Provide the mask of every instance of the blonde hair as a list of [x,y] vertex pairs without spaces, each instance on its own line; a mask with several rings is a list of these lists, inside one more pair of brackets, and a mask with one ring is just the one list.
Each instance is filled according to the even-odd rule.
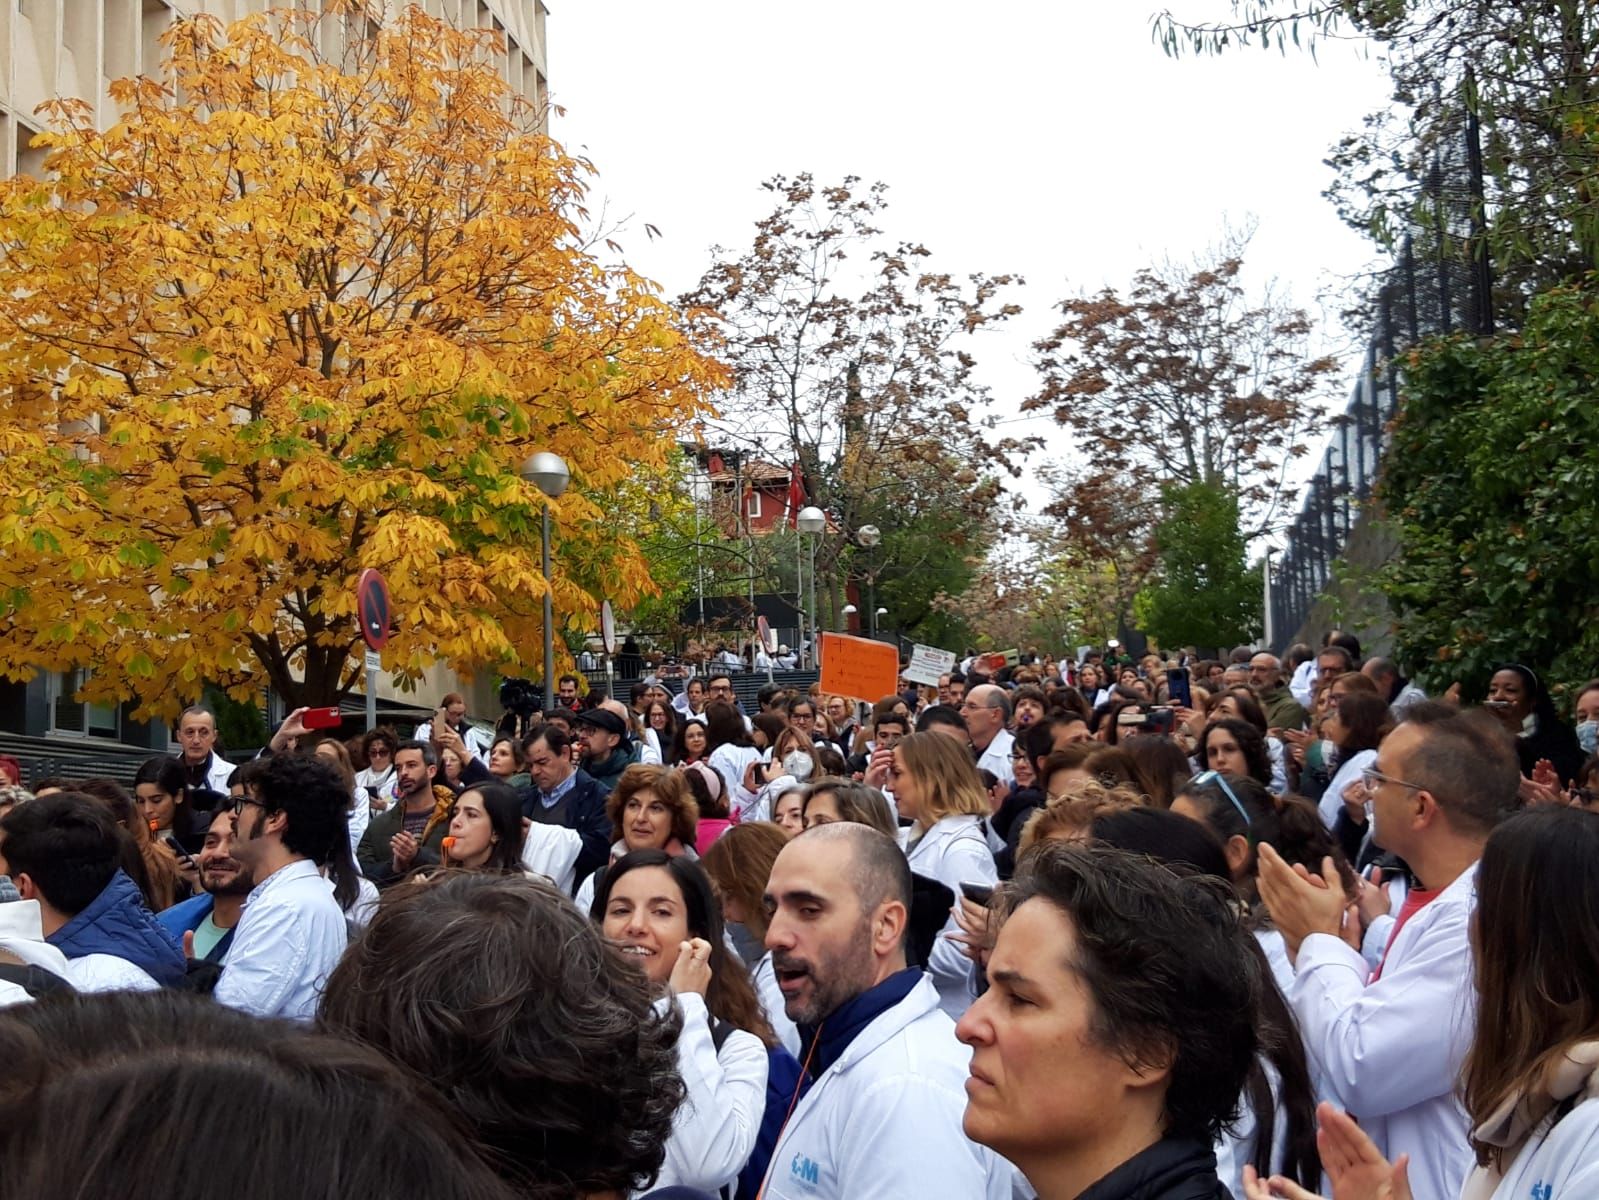
[[1106,787],[1093,780],[1084,780],[1071,785],[1066,795],[1049,801],[1029,817],[1020,835],[1017,854],[1018,860],[1035,846],[1060,834],[1087,833],[1093,821],[1103,813],[1141,805],[1142,798],[1126,787]]
[[954,738],[934,732],[906,734],[893,747],[900,755],[906,773],[913,775],[924,791],[921,821],[929,826],[948,816],[957,814],[987,816],[992,807],[968,750]]

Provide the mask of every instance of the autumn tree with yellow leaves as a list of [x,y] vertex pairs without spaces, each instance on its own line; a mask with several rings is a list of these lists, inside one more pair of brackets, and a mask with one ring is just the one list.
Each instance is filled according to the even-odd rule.
[[46,182],[20,177],[0,187],[0,671],[89,669],[85,700],[138,700],[146,713],[169,715],[210,681],[245,699],[267,682],[290,703],[333,703],[361,679],[352,583],[365,566],[384,571],[397,618],[383,668],[413,679],[438,659],[463,672],[536,662],[541,641],[540,496],[517,466],[539,448],[565,457],[574,485],[555,505],[555,607],[586,623],[602,595],[625,605],[650,591],[649,567],[634,538],[641,483],[666,470],[676,429],[699,414],[721,370],[685,337],[678,314],[648,281],[603,258],[582,206],[592,168],[540,133],[536,115],[506,87],[493,63],[494,34],[454,29],[413,8],[382,31],[344,34],[347,4],[325,15],[259,14],[227,26],[200,16],[169,30],[164,75],[113,84],[123,120],[101,133],[81,101],[48,105]]

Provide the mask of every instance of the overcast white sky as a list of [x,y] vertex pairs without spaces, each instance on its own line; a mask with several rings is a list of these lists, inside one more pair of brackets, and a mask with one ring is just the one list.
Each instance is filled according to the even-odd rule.
[[[1331,175],[1322,160],[1331,144],[1388,95],[1379,65],[1344,46],[1322,47],[1319,66],[1306,54],[1238,50],[1219,58],[1168,59],[1150,39],[1150,0],[989,0],[985,3],[813,0],[805,4],[750,0],[549,0],[549,62],[553,98],[568,110],[552,124],[558,139],[592,158],[600,172],[594,199],[633,223],[621,239],[631,264],[676,295],[696,283],[712,245],[746,246],[753,221],[772,207],[757,185],[769,175],[810,170],[824,183],[848,173],[891,184],[885,231],[924,242],[943,271],[1021,272],[1026,314],[978,346],[984,376],[1005,412],[1034,388],[1027,346],[1054,325],[1053,304],[1069,293],[1124,283],[1139,266],[1170,256],[1184,259],[1215,241],[1226,220],[1258,219],[1251,273],[1276,279],[1303,305],[1377,258],[1371,245],[1341,224],[1321,194]],[[1223,0],[1170,0],[1180,16],[1226,15]],[[647,220],[665,236],[650,242],[641,229]]]

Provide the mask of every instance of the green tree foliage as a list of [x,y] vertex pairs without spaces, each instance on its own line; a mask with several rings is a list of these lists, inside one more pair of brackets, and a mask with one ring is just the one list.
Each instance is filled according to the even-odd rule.
[[1226,646],[1250,641],[1260,632],[1261,592],[1258,576],[1247,567],[1245,538],[1240,530],[1239,502],[1235,493],[1217,481],[1166,486],[1162,494],[1162,515],[1154,530],[1158,562],[1154,580],[1140,593],[1133,606],[1140,629],[1164,646]]
[[[1243,46],[1314,49],[1319,40],[1353,38],[1380,53],[1393,81],[1393,105],[1370,115],[1335,147],[1329,163],[1339,172],[1328,193],[1346,220],[1391,247],[1411,227],[1434,229],[1436,194],[1454,191],[1462,206],[1477,203],[1485,220],[1502,308],[1513,311],[1538,288],[1599,268],[1599,212],[1594,203],[1595,145],[1588,133],[1599,94],[1599,7],[1586,0],[1548,0],[1539,3],[1475,0],[1231,0],[1231,18],[1191,24],[1167,11],[1154,18],[1154,38],[1170,53],[1217,53]],[[1464,194],[1463,117],[1470,110],[1480,119],[1485,191],[1479,201]]]
[[1599,494],[1599,405],[1594,402],[1599,369],[1599,304],[1589,286],[1554,289],[1534,299],[1522,334],[1488,343],[1457,335],[1413,350],[1405,362],[1405,387],[1379,494],[1402,542],[1403,550],[1376,577],[1396,616],[1397,652],[1405,668],[1435,687],[1459,680],[1469,688],[1484,685],[1496,664],[1512,660],[1544,668],[1553,680],[1577,681],[1592,676],[1599,652],[1593,568],[1599,557],[1599,521],[1595,517],[1595,496]]
[[967,560],[979,560],[1009,513],[995,464],[1018,474],[1021,456],[1034,442],[1002,436],[975,371],[981,334],[1021,312],[1008,296],[1024,281],[1010,274],[957,276],[934,268],[930,250],[915,240],[892,238],[878,226],[887,207],[886,186],[848,177],[827,186],[804,174],[774,177],[761,185],[776,201],[744,250],[717,249],[697,288],[679,300],[705,338],[718,340],[734,381],[707,436],[752,448],[776,466],[800,465],[807,501],[827,512],[831,530],[817,545],[818,603],[822,628],[836,628],[847,579],[861,586],[868,563],[852,539],[863,525],[876,524],[884,536],[874,559],[890,629],[918,629],[934,615],[925,598],[966,583]]

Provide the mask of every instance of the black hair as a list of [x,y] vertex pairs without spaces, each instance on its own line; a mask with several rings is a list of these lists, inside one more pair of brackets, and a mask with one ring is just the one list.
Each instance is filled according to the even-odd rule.
[[1212,732],[1219,729],[1232,735],[1243,755],[1250,776],[1265,785],[1270,785],[1272,774],[1270,755],[1263,733],[1250,723],[1236,718],[1222,718],[1209,723],[1201,734],[1199,746],[1199,758],[1202,766],[1209,767],[1208,742]]
[[351,794],[335,768],[314,754],[273,755],[253,781],[254,797],[268,815],[280,811],[288,818],[281,837],[285,848],[327,870],[327,877],[334,886],[334,896],[342,909],[348,911],[359,897],[359,876],[350,843],[348,818]]
[[469,784],[461,794],[476,793],[482,797],[484,810],[496,839],[481,870],[514,873],[522,871],[522,854],[525,838],[522,805],[519,793],[515,788],[500,782]]
[[[178,1143],[210,1147],[213,1160],[228,1162],[227,1194],[237,1200],[333,1200],[414,1192],[439,1200],[515,1200],[515,1193],[484,1163],[473,1131],[428,1088],[368,1048],[281,1022],[260,1020],[186,992],[72,994],[6,1009],[0,1017],[0,1060],[7,1064],[0,1090],[0,1195],[48,1197],[93,1195],[145,1200],[205,1193],[212,1183],[197,1182],[195,1158],[171,1152]],[[62,1153],[62,1146],[95,1147],[92,1154]]]
[[399,753],[406,751],[418,751],[422,753],[424,764],[430,767],[437,765],[438,758],[431,743],[415,739],[408,739],[400,741],[395,747],[393,755],[396,760]]
[[1215,876],[1230,882],[1230,871],[1222,844],[1209,829],[1198,823],[1166,810],[1141,805],[1106,811],[1095,817],[1089,829],[1093,841],[1147,856],[1165,864],[1184,864],[1198,874]]
[[[1164,1068],[1170,1073],[1163,1102],[1165,1136],[1212,1142],[1233,1119],[1257,1050],[1255,1019],[1261,982],[1258,949],[1239,923],[1230,886],[1217,880],[1179,874],[1143,856],[1100,845],[1083,846],[1050,841],[1039,846],[1023,860],[1003,902],[1011,914],[1028,902],[1042,902],[1065,914],[1074,928],[1074,972],[1093,998],[1090,1038],[1135,1068]],[[1149,815],[1181,822],[1203,834],[1196,823],[1151,809]],[[1269,1124],[1261,1135],[1269,1143]]]
[[751,743],[741,715],[732,704],[724,701],[714,701],[705,706],[704,715],[706,723],[707,743],[706,756],[723,745],[747,746]]
[[554,757],[569,760],[569,751],[576,740],[567,730],[546,722],[530,732],[524,740],[524,751],[526,756],[530,758],[533,745],[542,740]]
[[727,951],[721,907],[709,878],[696,861],[654,849],[641,849],[628,852],[609,867],[595,891],[590,911],[591,918],[602,927],[613,890],[620,880],[632,871],[648,868],[664,869],[673,880],[683,897],[688,935],[704,939],[710,946],[709,966],[713,975],[705,996],[706,1009],[715,1017],[757,1036],[768,1046],[775,1045],[777,1040],[761,1009],[749,977],[742,964]]
[[0,821],[0,834],[4,834],[1,850],[13,878],[26,874],[45,902],[59,912],[70,917],[86,909],[111,883],[124,857],[124,834],[105,805],[89,795],[67,791],[41,797],[12,808]]
[[174,797],[177,805],[181,807],[187,804],[186,777],[178,757],[166,755],[147,759],[139,766],[133,778],[134,789],[143,784],[153,784],[164,794]]
[[612,948],[564,894],[542,880],[477,872],[445,871],[425,886],[394,888],[328,979],[319,1014],[320,1027],[371,1046],[431,1083],[483,1143],[496,1169],[525,1200],[567,1200],[576,1195],[647,1189],[661,1168],[674,1114],[685,1096],[675,1051],[682,1019],[673,1005],[658,1010],[644,975]]
[[[1263,1175],[1273,1170],[1272,1153],[1277,1102],[1287,1112],[1287,1149],[1281,1172],[1307,1187],[1315,1187],[1322,1171],[1316,1143],[1315,1098],[1303,1041],[1293,1014],[1275,982],[1268,963],[1254,935],[1245,936],[1246,955],[1258,981],[1254,990],[1259,1049],[1279,1074],[1278,1101],[1274,1104],[1271,1085],[1259,1063],[1252,1058],[1242,1093],[1254,1114],[1256,1133],[1253,1166]],[[1145,855],[1172,869],[1190,868],[1226,881],[1230,870],[1221,843],[1208,827],[1168,811],[1131,808],[1099,815],[1091,824],[1091,837],[1097,843]],[[1320,824],[1318,812],[1312,807],[1309,814]],[[1229,782],[1252,783],[1229,776]]]
[[965,720],[957,709],[950,705],[937,704],[926,707],[917,717],[914,732],[923,733],[937,726],[942,726],[966,730]]

